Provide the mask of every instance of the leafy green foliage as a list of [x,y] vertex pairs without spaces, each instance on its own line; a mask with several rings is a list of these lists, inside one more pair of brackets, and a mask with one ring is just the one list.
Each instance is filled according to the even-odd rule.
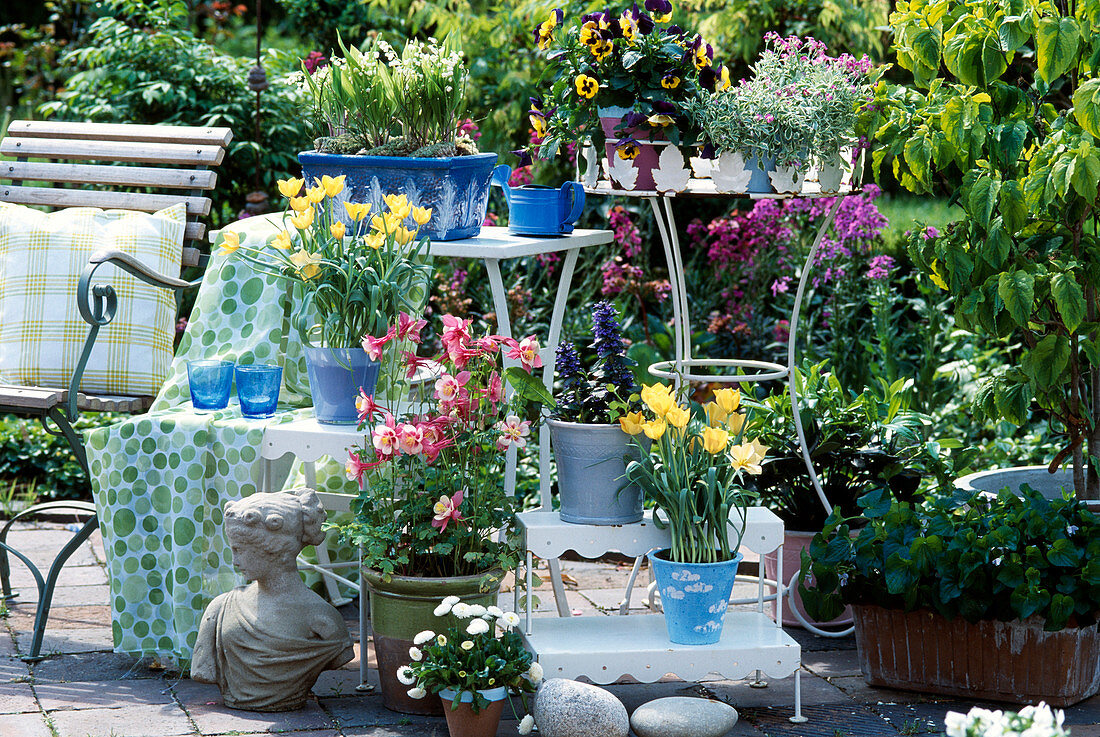
[[[19,418],[4,414],[0,419],[0,478],[10,482],[16,480],[25,487],[33,486],[38,496],[44,499],[61,499],[90,498],[89,482],[66,440],[46,432],[37,420]],[[78,419],[74,426],[79,431],[108,424],[117,420],[119,415],[112,413],[89,413]]]
[[815,583],[799,586],[809,614],[821,620],[837,616],[845,604],[868,604],[910,611],[929,608],[949,618],[960,616],[971,622],[987,619],[1007,620],[1041,616],[1048,631],[1094,625],[1100,612],[1100,520],[1081,503],[1071,499],[1047,500],[1025,486],[1023,498],[1004,490],[995,499],[979,493],[966,498],[930,498],[922,503],[888,502],[880,491],[872,492],[859,501],[868,524],[856,534],[851,520],[836,510],[803,556],[802,573],[814,575]]

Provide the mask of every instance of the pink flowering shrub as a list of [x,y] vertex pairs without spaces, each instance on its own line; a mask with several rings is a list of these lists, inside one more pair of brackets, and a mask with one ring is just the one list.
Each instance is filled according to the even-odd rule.
[[[383,361],[385,375],[412,378],[431,366],[436,376],[420,390],[431,395],[418,402],[379,400],[362,393],[357,401],[361,428],[366,434],[364,446],[351,450],[346,468],[348,478],[360,483],[362,491],[352,506],[357,518],[343,528],[344,537],[364,548],[364,563],[386,575],[449,576],[473,575],[516,566],[520,550],[510,534],[514,523],[514,504],[502,489],[507,451],[526,447],[533,426],[523,398],[542,386],[529,374],[543,365],[541,347],[534,336],[517,341],[493,334],[473,335],[471,319],[443,315],[440,353],[431,363],[407,350],[395,350],[404,343],[419,344],[426,322],[403,313],[385,335],[363,337],[364,350]],[[511,402],[505,396],[505,383],[517,389]],[[399,388],[396,397],[408,394]]]

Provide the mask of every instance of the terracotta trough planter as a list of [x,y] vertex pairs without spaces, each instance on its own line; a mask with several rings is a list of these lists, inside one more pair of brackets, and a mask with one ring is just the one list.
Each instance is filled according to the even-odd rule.
[[1015,622],[984,621],[972,624],[961,618],[950,620],[927,610],[909,613],[872,606],[853,606],[856,639],[862,673],[869,685],[940,694],[1019,703],[1046,702],[1053,707],[1067,707],[1100,692],[1100,632],[1097,625],[1085,628],[1070,628],[1057,632],[1045,632],[1038,618]]

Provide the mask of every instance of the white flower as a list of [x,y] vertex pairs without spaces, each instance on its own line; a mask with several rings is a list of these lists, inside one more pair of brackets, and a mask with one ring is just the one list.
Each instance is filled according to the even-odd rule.
[[451,595],[444,598],[434,611],[434,616],[444,616],[452,612],[452,610],[460,601],[459,597]]
[[409,665],[405,665],[397,669],[397,678],[402,685],[410,686],[415,684],[416,680]]
[[436,636],[434,632],[430,630],[425,630],[416,635],[413,641],[415,645],[421,645],[431,640]]
[[439,646],[446,646],[448,641],[445,635],[437,635],[437,642]]
[[524,677],[533,684],[537,685],[543,680],[544,674],[544,670],[540,663],[537,662],[533,662]]
[[493,606],[489,606],[486,611],[488,615],[498,619],[503,616],[503,611],[499,607]]
[[530,734],[536,724],[532,715],[528,714],[523,717],[518,726],[518,730],[519,734],[524,735]]
[[409,656],[412,661],[418,662],[423,659],[423,654],[421,650],[416,647],[412,647],[409,651]]
[[479,635],[488,632],[490,628],[488,623],[483,619],[472,619],[466,629],[466,632],[471,635]]
[[468,611],[470,616],[475,617],[479,617],[483,616],[487,613],[487,609],[483,606],[479,604],[469,605]]
[[469,651],[473,649],[474,643],[469,640],[461,642],[460,647],[464,650]]
[[424,698],[427,694],[426,689],[419,687],[415,687],[408,690],[407,695],[411,698],[416,699],[420,699]]
[[458,618],[463,619],[470,617],[470,606],[462,602],[455,604],[451,610],[451,614]]
[[1079,529],[1076,525],[1069,525],[1066,529],[1066,535],[1071,536],[1077,533]]
[[510,628],[518,626],[520,622],[520,617],[513,612],[505,612],[500,618],[501,623],[506,627]]

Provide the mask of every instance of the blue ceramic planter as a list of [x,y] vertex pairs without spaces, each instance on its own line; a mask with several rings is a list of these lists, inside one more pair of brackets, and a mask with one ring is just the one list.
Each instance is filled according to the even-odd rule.
[[358,414],[355,404],[361,387],[368,395],[373,395],[378,379],[380,363],[371,360],[361,348],[336,348],[305,346],[304,351],[315,417],[320,424],[354,425],[358,423]]
[[[299,153],[298,158],[307,184],[326,175],[333,177],[346,175],[344,191],[337,195],[337,200],[372,204],[372,214],[384,210],[384,194],[405,194],[413,206],[432,208],[432,219],[420,229],[420,234],[436,241],[447,241],[477,236],[485,217],[489,191],[489,180],[497,158],[495,153],[439,158],[338,155],[312,151]],[[338,205],[334,212],[349,227],[354,225],[343,206]],[[404,224],[408,227],[416,227],[410,216]]]
[[718,563],[685,564],[672,562],[662,557],[669,551],[664,550],[649,553],[648,557],[660,594],[670,641],[677,644],[692,645],[704,645],[717,643],[721,637],[722,624],[742,556],[739,552],[732,560]]
[[746,169],[752,172],[746,191],[750,193],[775,193],[768,173],[775,171],[776,166],[775,157],[763,157],[758,153],[746,160]]

